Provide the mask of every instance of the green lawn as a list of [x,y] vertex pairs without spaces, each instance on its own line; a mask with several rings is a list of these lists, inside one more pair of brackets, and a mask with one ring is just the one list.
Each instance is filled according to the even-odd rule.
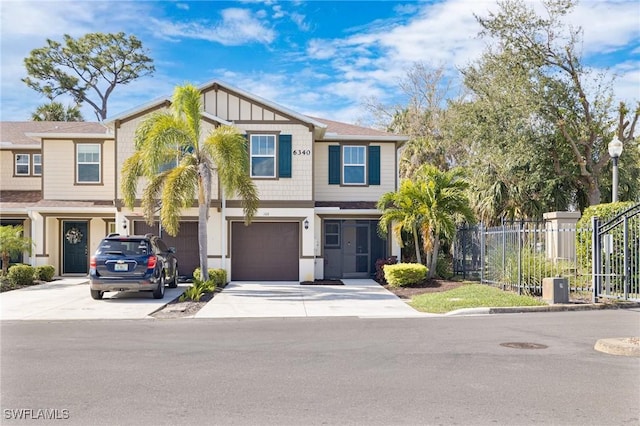
[[540,306],[545,306],[545,303],[533,297],[527,296],[521,296],[511,292],[501,290],[487,285],[475,284],[467,284],[453,290],[437,293],[428,293],[413,297],[410,303],[411,306],[420,311],[431,313],[444,313],[463,308],[492,307]]

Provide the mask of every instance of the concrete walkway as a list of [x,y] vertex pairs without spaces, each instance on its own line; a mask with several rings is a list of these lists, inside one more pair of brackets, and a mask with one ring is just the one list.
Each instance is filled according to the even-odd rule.
[[194,316],[197,318],[287,317],[320,317],[339,316],[372,317],[424,317],[430,315],[416,311],[399,298],[370,279],[343,279],[344,285],[331,286],[311,285],[301,285],[297,282],[231,282]]
[[89,319],[144,319],[184,292],[188,285],[183,283],[176,289],[165,288],[165,297],[161,299],[153,299],[151,293],[129,293],[111,292],[105,293],[103,300],[95,300],[91,298],[87,278],[65,278],[47,283],[6,292],[0,293],[0,320],[66,320]]

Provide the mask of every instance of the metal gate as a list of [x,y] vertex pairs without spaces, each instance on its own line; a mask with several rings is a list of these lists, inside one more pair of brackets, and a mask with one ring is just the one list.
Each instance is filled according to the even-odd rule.
[[615,299],[640,301],[640,204],[637,204],[618,215],[608,222],[601,224],[597,217],[592,218],[593,232],[592,271],[593,289],[593,302],[606,298]]

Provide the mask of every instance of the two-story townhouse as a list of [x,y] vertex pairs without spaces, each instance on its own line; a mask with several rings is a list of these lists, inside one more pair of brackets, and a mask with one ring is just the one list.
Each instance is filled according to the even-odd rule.
[[[260,203],[257,214],[250,226],[245,226],[240,200],[223,198],[215,179],[212,191],[211,215],[208,224],[209,267],[225,267],[233,280],[312,280],[316,278],[368,277],[375,273],[375,260],[391,255],[399,255],[399,249],[393,240],[381,240],[376,229],[380,213],[374,206],[384,192],[396,190],[397,184],[397,151],[407,138],[366,128],[304,115],[219,81],[213,81],[200,87],[203,99],[202,125],[205,133],[221,124],[233,125],[246,135],[250,159],[250,173],[259,191]],[[167,235],[157,221],[151,228],[143,219],[139,203],[131,211],[123,205],[118,176],[123,163],[134,150],[133,138],[136,128],[152,112],[169,108],[170,98],[162,98],[112,118],[104,124],[109,128],[102,134],[101,169],[112,177],[101,176],[101,183],[108,187],[112,195],[100,200],[111,205],[97,211],[98,190],[82,202],[91,203],[98,217],[80,219],[88,225],[87,248],[91,253],[105,232],[158,233],[177,249],[181,274],[189,276],[198,265],[197,242],[197,205],[184,211],[178,235],[174,237]],[[63,241],[77,215],[69,216],[73,208],[55,216],[56,232],[49,230],[51,241],[41,243],[51,262],[31,262],[53,264],[64,274],[72,273],[66,267],[69,245]],[[26,205],[17,206],[1,195],[0,210],[3,220],[26,220],[31,237],[43,232],[34,223],[28,210],[15,214]],[[56,162],[52,175],[78,168],[78,153],[74,164]],[[44,147],[57,140],[43,132],[28,133]],[[65,140],[76,145],[98,139],[99,131],[85,138],[76,135]],[[50,202],[48,196],[55,194],[57,201],[69,199],[79,203],[78,197],[61,198],[61,194],[43,190],[41,203]],[[50,185],[46,167],[41,178],[43,188]],[[101,228],[92,222],[102,220]]]
[[34,241],[32,253],[26,253],[14,260],[37,265],[49,264],[55,266],[58,274],[86,274],[89,254],[106,232],[114,229],[115,166],[114,159],[114,139],[105,126],[99,123],[83,122],[1,122],[0,127],[0,225],[23,225],[25,235]]

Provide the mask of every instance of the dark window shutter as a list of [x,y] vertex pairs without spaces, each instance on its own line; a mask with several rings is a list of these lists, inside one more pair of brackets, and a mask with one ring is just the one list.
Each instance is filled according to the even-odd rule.
[[280,178],[292,178],[292,135],[286,135],[280,134],[278,141],[279,146],[278,149],[278,174]]
[[341,181],[341,146],[329,146],[329,176],[328,183],[331,185],[335,184],[339,185]]
[[368,146],[368,185],[380,185],[380,146]]

